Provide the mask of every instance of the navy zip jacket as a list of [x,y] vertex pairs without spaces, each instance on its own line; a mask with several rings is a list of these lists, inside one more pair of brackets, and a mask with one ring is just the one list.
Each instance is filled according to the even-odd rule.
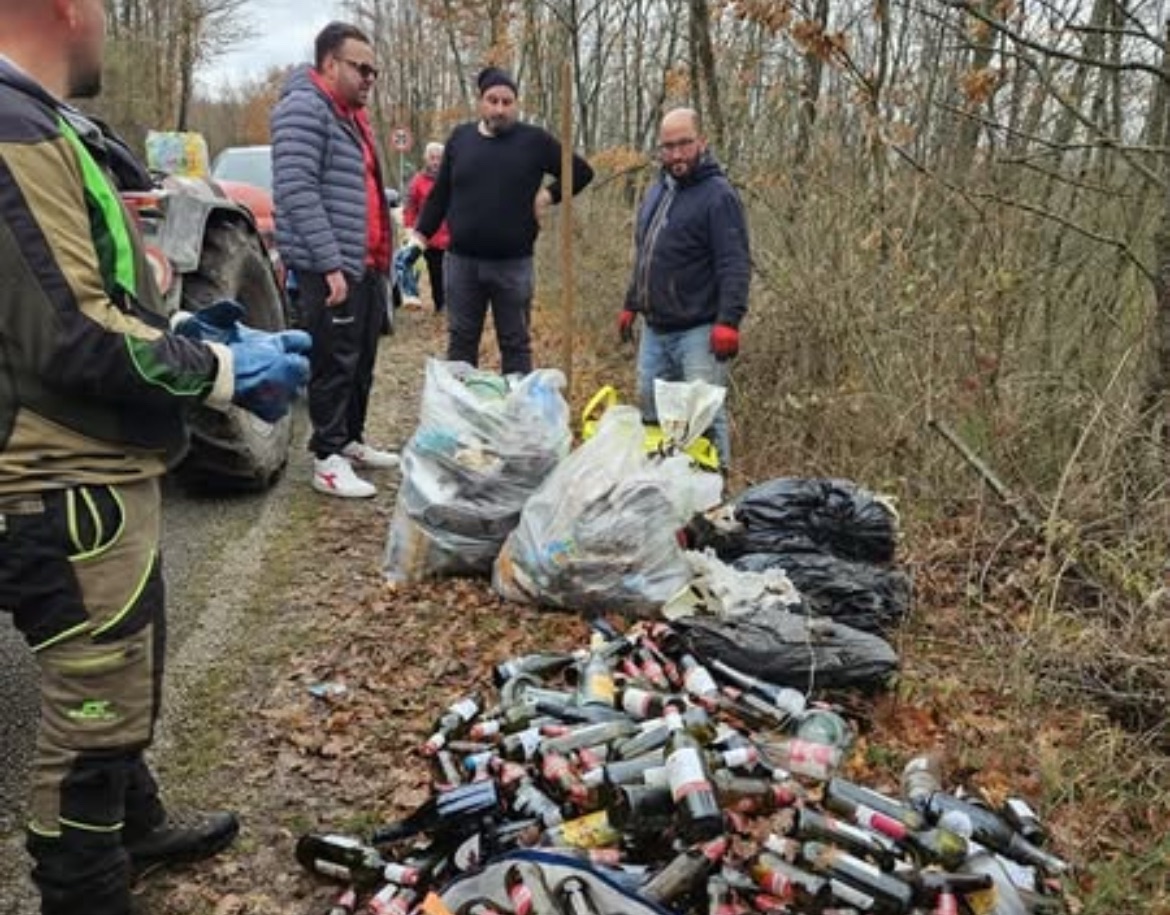
[[635,236],[636,260],[624,308],[641,313],[652,330],[679,331],[715,322],[738,328],[747,310],[750,275],[750,252],[746,221],[741,201],[720,167],[709,154],[704,154],[695,170],[681,181],[663,171],[662,178],[650,188],[639,212]]

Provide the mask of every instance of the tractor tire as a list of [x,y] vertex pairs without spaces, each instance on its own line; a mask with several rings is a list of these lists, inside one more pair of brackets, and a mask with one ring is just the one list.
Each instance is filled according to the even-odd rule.
[[[262,490],[276,483],[287,463],[292,435],[291,414],[271,424],[234,405],[225,412],[205,407],[197,408],[191,416],[191,450],[175,472],[182,485],[198,490]],[[247,309],[243,322],[257,329],[276,331],[286,329],[284,296],[258,233],[239,215],[213,213],[207,225],[198,270],[183,276],[181,309],[195,313],[222,299],[235,299]]]

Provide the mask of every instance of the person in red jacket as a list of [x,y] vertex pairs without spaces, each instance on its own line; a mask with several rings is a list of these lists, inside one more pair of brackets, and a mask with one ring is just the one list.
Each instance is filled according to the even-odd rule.
[[[444,147],[441,143],[431,142],[425,148],[423,169],[414,176],[409,185],[403,216],[404,225],[409,229],[413,229],[425,202],[434,187],[442,161]],[[445,220],[429,239],[423,254],[427,269],[433,303],[436,315],[443,312],[445,302],[443,272],[443,264],[450,237]]]

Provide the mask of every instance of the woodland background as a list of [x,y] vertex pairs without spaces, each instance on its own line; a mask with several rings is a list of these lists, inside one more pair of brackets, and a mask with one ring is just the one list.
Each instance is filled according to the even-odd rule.
[[[1170,2],[1155,0],[372,0],[348,4],[348,16],[373,35],[382,72],[372,109],[378,126],[409,125],[420,147],[473,112],[473,75],[488,61],[508,66],[520,81],[523,116],[558,132],[563,73],[572,80],[573,142],[599,170],[594,187],[575,201],[572,225],[553,223],[541,252],[540,298],[546,325],[566,333],[553,308],[563,292],[555,239],[572,231],[576,301],[574,402],[579,406],[600,378],[631,390],[631,353],[617,350],[614,322],[627,278],[633,206],[652,175],[656,124],[664,108],[684,103],[700,108],[712,147],[742,194],[752,223],[754,294],[732,396],[739,481],[789,474],[844,476],[898,497],[921,608],[949,627],[925,625],[933,664],[915,688],[957,692],[987,687],[1010,696],[1007,712],[1026,722],[1054,708],[1074,708],[1085,716],[1066,740],[1038,747],[1039,736],[1017,728],[1017,745],[995,745],[1043,770],[1041,806],[1063,809],[1061,828],[1092,864],[1080,893],[1097,912],[1170,910],[1170,724],[1170,601],[1160,589],[1167,561],[1170,361]],[[247,0],[108,0],[112,33],[106,88],[97,110],[137,143],[148,129],[199,129],[212,147],[267,142],[268,115],[284,73],[232,87],[214,99],[195,95],[195,73],[225,50],[248,43]]]

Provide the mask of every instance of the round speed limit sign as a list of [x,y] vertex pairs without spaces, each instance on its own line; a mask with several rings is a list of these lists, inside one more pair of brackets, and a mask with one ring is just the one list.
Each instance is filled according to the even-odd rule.
[[410,130],[404,127],[397,127],[392,130],[390,139],[392,148],[396,151],[401,152],[405,152],[410,150],[412,146],[412,136]]

